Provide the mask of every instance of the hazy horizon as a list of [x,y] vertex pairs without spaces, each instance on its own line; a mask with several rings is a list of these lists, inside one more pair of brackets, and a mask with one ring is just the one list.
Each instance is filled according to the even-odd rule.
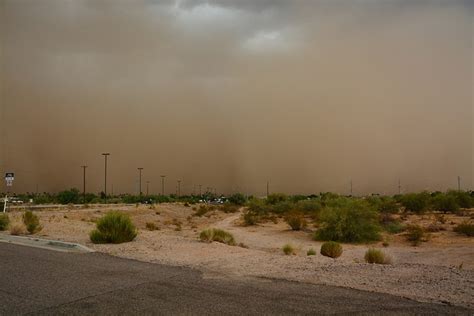
[[[137,193],[138,167],[143,167],[143,189],[150,180],[150,193],[161,193],[161,174],[167,174],[167,193],[175,192],[176,179],[182,179],[182,193],[190,193],[195,185],[216,188],[218,192],[264,194],[268,180],[271,192],[314,193],[326,191],[348,194],[352,178],[354,194],[376,193],[397,194],[399,178],[404,192],[457,188],[457,176],[461,176],[463,189],[474,189],[473,96],[473,1],[342,0],[301,1],[172,1],[0,0],[0,172],[16,172],[13,192],[56,191],[73,187],[82,188],[82,165],[87,165],[88,192],[103,191],[103,152],[110,152],[108,191]],[[3,181],[0,191],[7,190]]]

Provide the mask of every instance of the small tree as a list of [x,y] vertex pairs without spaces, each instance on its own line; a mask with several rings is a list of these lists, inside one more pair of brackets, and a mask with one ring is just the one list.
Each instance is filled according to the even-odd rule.
[[97,221],[96,227],[97,228],[90,233],[90,238],[93,243],[112,243],[116,244],[133,241],[137,235],[137,231],[130,218],[128,215],[118,212],[110,212]]
[[245,203],[247,202],[247,198],[241,193],[236,193],[230,196],[229,195],[228,201],[233,204],[241,206],[246,204]]
[[424,192],[422,193],[413,193],[404,195],[401,200],[402,205],[405,207],[405,210],[410,211],[414,213],[419,214],[423,213],[425,211],[429,204],[430,195],[428,193]]
[[57,195],[57,199],[59,203],[64,204],[79,203],[80,195],[79,190],[72,188],[72,189],[64,191],[59,192]]
[[457,213],[459,210],[459,206],[457,203],[455,196],[446,194],[440,194],[436,196],[435,196],[432,201],[434,210],[446,213]]
[[298,211],[293,211],[291,212],[285,216],[285,220],[287,224],[291,227],[292,230],[298,231],[305,227],[306,225],[306,221],[304,217],[304,214]]

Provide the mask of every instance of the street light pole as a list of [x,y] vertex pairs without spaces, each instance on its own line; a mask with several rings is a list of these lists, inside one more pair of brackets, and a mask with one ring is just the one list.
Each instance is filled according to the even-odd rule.
[[83,204],[86,204],[86,170],[87,166],[85,165],[80,167],[83,168]]
[[145,168],[140,167],[136,169],[140,170],[139,171],[139,194],[141,197],[142,193],[142,188],[141,186],[142,182],[141,178],[142,180],[142,170]]
[[107,204],[107,167],[108,155],[109,157],[110,153],[102,153],[105,159],[105,177],[104,188],[105,204]]
[[162,175],[160,176],[162,180],[162,196],[164,196],[165,188],[164,189],[165,185],[165,179],[166,175]]

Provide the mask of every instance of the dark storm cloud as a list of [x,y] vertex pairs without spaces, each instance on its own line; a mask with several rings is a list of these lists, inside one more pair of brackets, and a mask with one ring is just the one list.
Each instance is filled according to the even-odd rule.
[[188,192],[197,184],[214,187],[222,191],[243,190],[254,193],[263,193],[267,179],[271,181],[273,190],[292,192],[347,191],[349,179],[353,178],[357,192],[394,192],[400,177],[406,190],[443,189],[455,185],[457,175],[462,175],[465,186],[472,185],[473,172],[472,163],[472,4],[468,1],[160,1],[1,0],[2,86],[2,169],[18,171],[17,190],[33,190],[38,182],[42,191],[80,185],[80,165],[89,164],[91,191],[101,189],[102,166],[101,151],[111,151],[111,181],[117,191],[136,191],[136,166],[145,167],[144,176],[157,191],[160,174],[168,174],[172,191],[176,179],[181,178]]

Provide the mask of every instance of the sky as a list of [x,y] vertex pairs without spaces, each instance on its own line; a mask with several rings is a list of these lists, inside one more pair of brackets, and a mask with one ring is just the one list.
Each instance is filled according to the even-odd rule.
[[82,188],[82,165],[87,165],[87,189],[93,193],[104,189],[104,152],[110,152],[108,167],[108,191],[138,193],[138,167],[143,167],[143,192],[148,180],[150,193],[161,193],[161,175],[166,175],[166,193],[175,192],[177,180],[182,180],[182,193],[190,193],[200,185],[225,193],[240,192],[263,195],[269,180],[271,192],[300,193],[308,194],[329,191],[348,194],[352,180],[354,194],[397,194],[399,179],[403,192],[457,188],[457,176],[465,189],[474,189],[473,96],[473,1],[411,0],[216,1],[100,0],[0,0],[0,172],[16,172],[13,192],[36,191],[53,192],[73,187]]

